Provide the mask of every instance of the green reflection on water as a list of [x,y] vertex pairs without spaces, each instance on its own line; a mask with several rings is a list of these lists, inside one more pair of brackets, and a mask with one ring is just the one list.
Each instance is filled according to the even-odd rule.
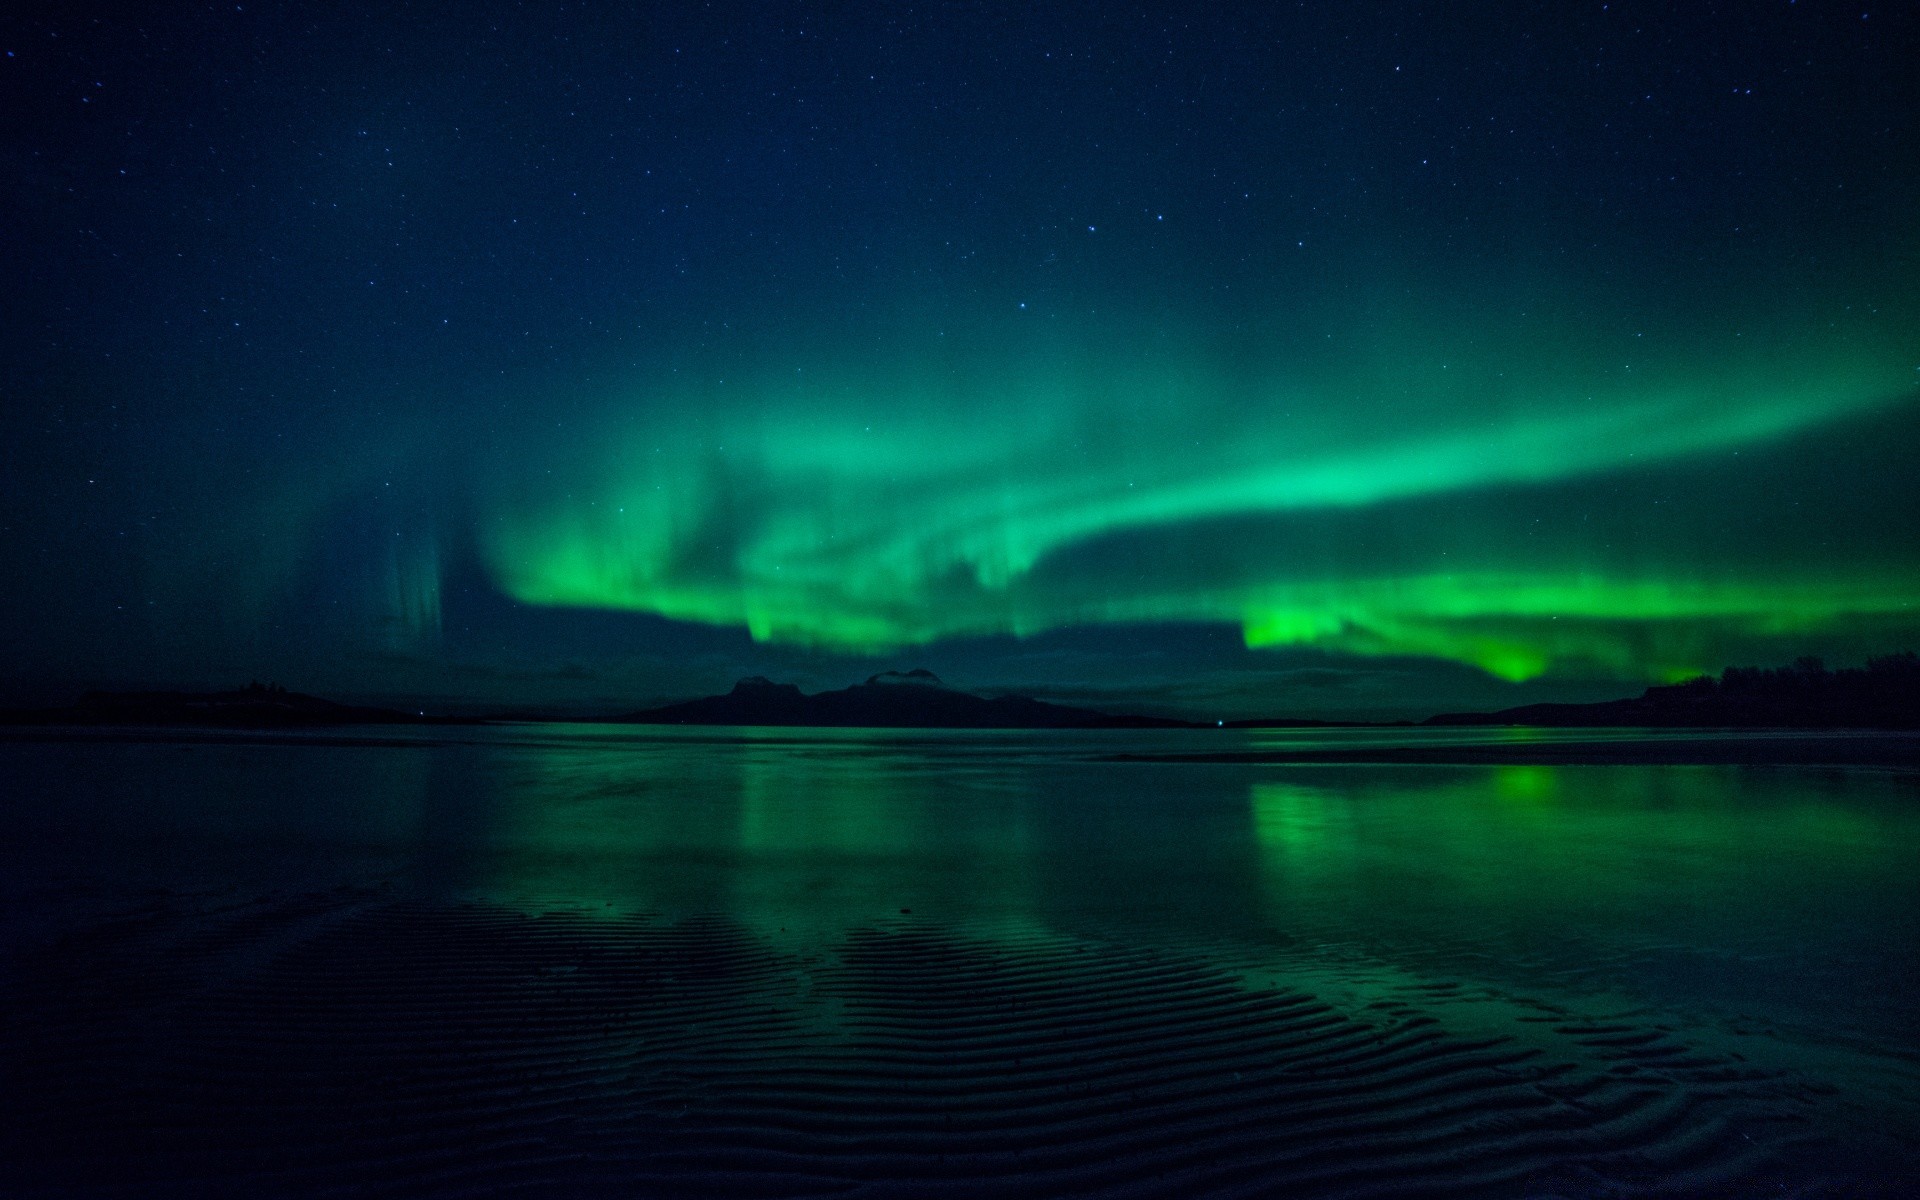
[[756,929],[837,935],[851,926],[921,913],[987,930],[1032,927],[1031,851],[1020,777],[934,769],[910,751],[855,742],[747,734],[626,748],[520,753],[492,771],[501,797],[492,849],[476,871],[477,891],[522,903],[687,915],[716,911]]
[[796,771],[773,755],[753,754],[742,758],[740,778],[742,809],[738,847],[748,855],[781,854],[892,857],[907,853],[930,836],[924,806],[916,803],[911,789],[892,773],[863,767],[858,760],[808,764],[808,769]]
[[1683,992],[1699,999],[1726,999],[1757,987],[1780,1001],[1827,991],[1867,992],[1913,972],[1888,959],[1887,946],[1912,942],[1920,884],[1913,867],[1920,823],[1911,779],[1874,773],[1729,767],[1515,766],[1508,767],[1311,769],[1249,782],[1249,833],[1259,849],[1265,906],[1270,923],[1299,937],[1361,948],[1372,956],[1496,978],[1573,981],[1590,990]]
[[[0,757],[0,794],[31,798],[0,808],[0,881],[14,911],[48,923],[148,904],[153,890],[229,899],[364,884],[375,906],[408,889],[435,904],[467,896],[523,908],[732,922],[800,964],[834,959],[853,930],[908,924],[999,947],[1109,945],[1149,960],[1225,968],[1255,988],[1292,988],[1360,1016],[1417,1012],[1457,1035],[1521,1043],[1558,1061],[1601,1061],[1577,1029],[1626,1022],[1720,1061],[1836,1089],[1835,1113],[1868,1131],[1916,1126],[1913,997],[1920,990],[1920,779],[1910,772],[1795,767],[1398,765],[1113,761],[1118,750],[1495,740],[1499,732],[1390,732],[1069,735],[687,731],[647,734],[581,729],[463,733],[459,741],[380,744],[19,745]],[[1637,734],[1572,734],[1596,747]]]
[[490,747],[442,786],[457,795],[437,808],[485,817],[471,837],[472,884],[493,894],[599,905],[721,911],[778,925],[809,915],[854,922],[913,906],[952,919],[1066,920],[1079,913],[1149,907],[1214,934],[1255,926],[1290,935],[1305,925],[1342,926],[1361,935],[1450,920],[1512,932],[1591,923],[1667,924],[1690,936],[1708,925],[1798,930],[1808,915],[1913,891],[1911,855],[1920,838],[1912,780],[1897,775],[1781,768],[1618,766],[1247,766],[1114,764],[1030,754],[1025,742],[727,736],[608,746]]
[[738,732],[605,746],[491,747],[449,786],[486,823],[454,848],[471,890],[525,905],[726,916],[757,929],[835,937],[852,927],[912,917],[990,933],[1039,929],[1095,935],[1153,925],[1174,944],[1339,955],[1415,969],[1636,994],[1686,994],[1712,1003],[1761,987],[1790,1001],[1828,990],[1895,993],[1915,980],[1886,947],[1920,941],[1909,912],[1920,910],[1920,811],[1911,777],[1862,771],[1691,766],[1305,766],[1108,763],[1066,752],[1066,744],[1019,738],[761,735]]
[[[473,896],[526,909],[727,919],[800,953],[831,954],[850,930],[911,921],[988,939],[1044,932],[1203,958],[1319,995],[1375,998],[1452,985],[1598,1012],[1657,1011],[1678,1026],[1778,1030],[1797,1047],[1916,1045],[1911,998],[1920,988],[1920,782],[1913,773],[1811,767],[1371,765],[1111,761],[1115,750],[1222,744],[1188,735],[618,733],[583,728],[391,747],[256,744],[21,746],[0,760],[0,789],[34,802],[0,807],[14,896],[129,895],[154,886],[212,894],[391,883],[436,900]],[[1816,1076],[1868,1080],[1887,1103],[1917,1093],[1911,1070],[1877,1052],[1861,1066],[1818,1062]],[[1284,733],[1263,730],[1229,745],[1287,745]],[[1502,1009],[1487,1028],[1509,1032],[1513,1014]],[[1314,739],[1401,737],[1373,731]]]
[[[1804,1013],[1838,1001],[1881,1030],[1912,1027],[1900,998],[1920,986],[1920,791],[1910,773],[1784,767],[1316,765],[1106,762],[1134,740],[1015,735],[778,734],[729,731],[650,736],[595,734],[425,749],[388,780],[394,810],[364,824],[343,813],[341,836],[357,845],[411,841],[412,881],[434,893],[477,895],[522,906],[683,917],[709,914],[823,945],[876,922],[930,921],[988,936],[1040,930],[1072,936],[1147,938],[1187,952],[1362,974],[1383,964],[1425,978],[1469,978],[1513,988],[1749,1008],[1758,996],[1773,1013]],[[274,807],[291,827],[313,822],[327,787],[312,804]]]

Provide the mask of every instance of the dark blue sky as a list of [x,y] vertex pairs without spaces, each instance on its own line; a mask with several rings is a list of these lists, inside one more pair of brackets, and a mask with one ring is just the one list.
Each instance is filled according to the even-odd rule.
[[748,672],[832,687],[881,667],[927,664],[959,684],[1200,712],[1395,713],[1618,693],[1690,671],[1818,653],[1840,661],[1915,644],[1920,558],[1912,451],[1920,370],[1920,30],[1911,5],[1229,6],[1198,16],[1176,7],[447,5],[365,13],[327,5],[75,7],[0,23],[0,156],[9,253],[0,380],[0,690],[34,698],[101,684],[225,684],[257,675],[332,694],[596,707],[711,691]]

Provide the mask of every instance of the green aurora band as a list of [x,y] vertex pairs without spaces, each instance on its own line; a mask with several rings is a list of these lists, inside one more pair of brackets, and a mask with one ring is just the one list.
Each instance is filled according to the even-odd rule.
[[1768,456],[1851,420],[1908,421],[1914,384],[1913,345],[1896,324],[1787,338],[1759,323],[1652,338],[1621,319],[1613,336],[1515,318],[1490,323],[1463,302],[1451,327],[1401,320],[1364,343],[1327,319],[1279,321],[1258,353],[1122,322],[1045,340],[983,318],[968,332],[946,330],[921,359],[847,348],[756,355],[779,368],[714,370],[703,384],[677,377],[616,399],[584,450],[576,432],[494,497],[482,525],[482,550],[499,586],[522,603],[622,609],[749,630],[755,640],[855,653],[880,653],[943,639],[1119,622],[1197,621],[1238,623],[1250,647],[1311,646],[1366,655],[1422,655],[1471,664],[1510,681],[1580,671],[1624,679],[1664,680],[1832,637],[1912,639],[1920,558],[1897,522],[1874,533],[1871,512],[1839,511],[1845,547],[1793,525],[1797,503],[1760,476]]

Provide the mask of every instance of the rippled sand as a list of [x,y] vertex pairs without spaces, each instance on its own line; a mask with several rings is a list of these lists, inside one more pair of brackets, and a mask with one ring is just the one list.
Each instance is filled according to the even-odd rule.
[[184,920],[154,914],[112,925],[27,963],[9,1034],[17,1065],[6,1148],[16,1186],[150,1194],[159,1180],[193,1193],[791,1195],[878,1194],[1327,1195],[1767,1192],[1804,1182],[1825,1149],[1805,1134],[1803,1085],[1631,1019],[1596,1023],[1541,1010],[1527,1034],[1469,1037],[1446,1029],[1421,1000],[1457,1000],[1457,984],[1354,1007],[1178,955],[1047,936],[986,942],[904,916],[809,953],[714,918],[676,922],[430,905],[335,894]]
[[[1114,812],[1167,799],[1116,796],[1075,815],[1044,785],[981,829],[893,843],[873,831],[966,770],[914,763],[913,784],[829,820],[846,764],[779,751],[787,810],[738,826],[776,832],[766,857],[722,857],[711,836],[614,837],[613,867],[632,874],[621,897],[547,835],[509,854],[553,896],[544,902],[490,887],[373,880],[352,854],[312,863],[303,837],[253,830],[239,844],[264,859],[291,854],[335,886],[262,888],[231,863],[187,887],[188,863],[146,863],[174,884],[113,891],[85,880],[88,840],[43,839],[55,864],[33,883],[42,921],[8,939],[0,1189],[20,1195],[1263,1196],[1909,1195],[1916,1180],[1912,1111],[1883,1104],[1920,1077],[1899,998],[1812,1027],[1805,1014],[1841,1010],[1843,940],[1806,954],[1807,997],[1741,996],[1750,979],[1782,981],[1780,943],[1824,927],[1824,916],[1750,940],[1703,931],[1676,903],[1748,897],[1744,868],[1710,890],[1624,891],[1650,851],[1608,824],[1650,787],[1655,808],[1737,776],[1612,775],[1577,783],[1549,824],[1497,836],[1475,809],[1473,852],[1429,830],[1379,864],[1381,799],[1342,797],[1336,775],[1246,779],[1208,767],[1152,768],[1161,782],[1194,769],[1191,812],[1168,820]],[[588,830],[642,806],[629,773],[588,756],[545,765],[542,814],[590,795]],[[1067,829],[1080,866],[1038,879],[991,866],[1044,815]],[[1400,827],[1436,804],[1469,808],[1491,776],[1393,777]],[[1420,861],[1454,864],[1387,892],[1355,885],[1369,870],[1413,871]],[[1858,814],[1822,835],[1803,813],[1765,837],[1861,838]],[[1580,897],[1556,892],[1560,852],[1591,858]],[[962,789],[974,811],[1010,786],[998,766]],[[1252,808],[1241,829],[1205,806],[1208,786]],[[1505,794],[1537,806],[1550,777],[1525,776]],[[644,802],[664,811],[725,799],[666,792]],[[1264,846],[1245,894],[1226,864]],[[1806,867],[1775,871],[1776,887],[1804,885]],[[197,762],[166,786],[218,774]],[[1519,920],[1529,906],[1549,910],[1539,930]],[[1910,887],[1885,871],[1853,880]],[[191,852],[205,833],[153,853]],[[649,886],[673,903],[632,903]],[[447,871],[444,837],[428,865]]]

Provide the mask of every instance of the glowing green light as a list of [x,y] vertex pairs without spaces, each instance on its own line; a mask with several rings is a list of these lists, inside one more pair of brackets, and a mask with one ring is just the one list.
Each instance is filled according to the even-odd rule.
[[[961,635],[1029,634],[1095,622],[1191,620],[1239,622],[1251,647],[1313,645],[1357,653],[1439,655],[1518,681],[1574,663],[1654,680],[1719,666],[1729,645],[1867,622],[1911,628],[1920,567],[1911,553],[1885,561],[1785,567],[1754,551],[1707,557],[1665,536],[1678,517],[1644,535],[1639,564],[1597,547],[1593,562],[1450,525],[1421,505],[1496,489],[1551,498],[1571,482],[1750,447],[1875,407],[1901,394],[1909,367],[1890,350],[1840,345],[1801,351],[1785,364],[1761,355],[1621,368],[1573,337],[1525,351],[1462,331],[1457,353],[1253,373],[1192,349],[1063,355],[1046,367],[1003,361],[985,345],[943,370],[816,370],[805,393],[786,378],[732,380],[724,400],[685,389],[635,397],[590,449],[570,444],[548,482],[498,499],[482,545],[499,586],[523,603],[616,608],[748,630],[755,640],[872,653]],[[1319,560],[1267,552],[1261,522],[1288,522],[1289,537],[1345,512],[1403,510],[1396,554],[1330,543]],[[1130,572],[1114,538],[1144,539],[1160,547],[1151,565]]]
[[1732,583],[1677,580],[1624,581],[1589,576],[1451,575],[1378,581],[1349,581],[1273,593],[1266,604],[1253,603],[1244,617],[1245,638],[1251,646],[1318,645],[1361,654],[1420,654],[1473,664],[1501,678],[1518,681],[1540,676],[1557,662],[1576,662],[1624,674],[1672,681],[1704,672],[1717,662],[1715,647],[1734,640],[1817,632],[1843,622],[1867,619],[1912,619],[1913,585],[1901,577],[1873,580],[1841,577]]

